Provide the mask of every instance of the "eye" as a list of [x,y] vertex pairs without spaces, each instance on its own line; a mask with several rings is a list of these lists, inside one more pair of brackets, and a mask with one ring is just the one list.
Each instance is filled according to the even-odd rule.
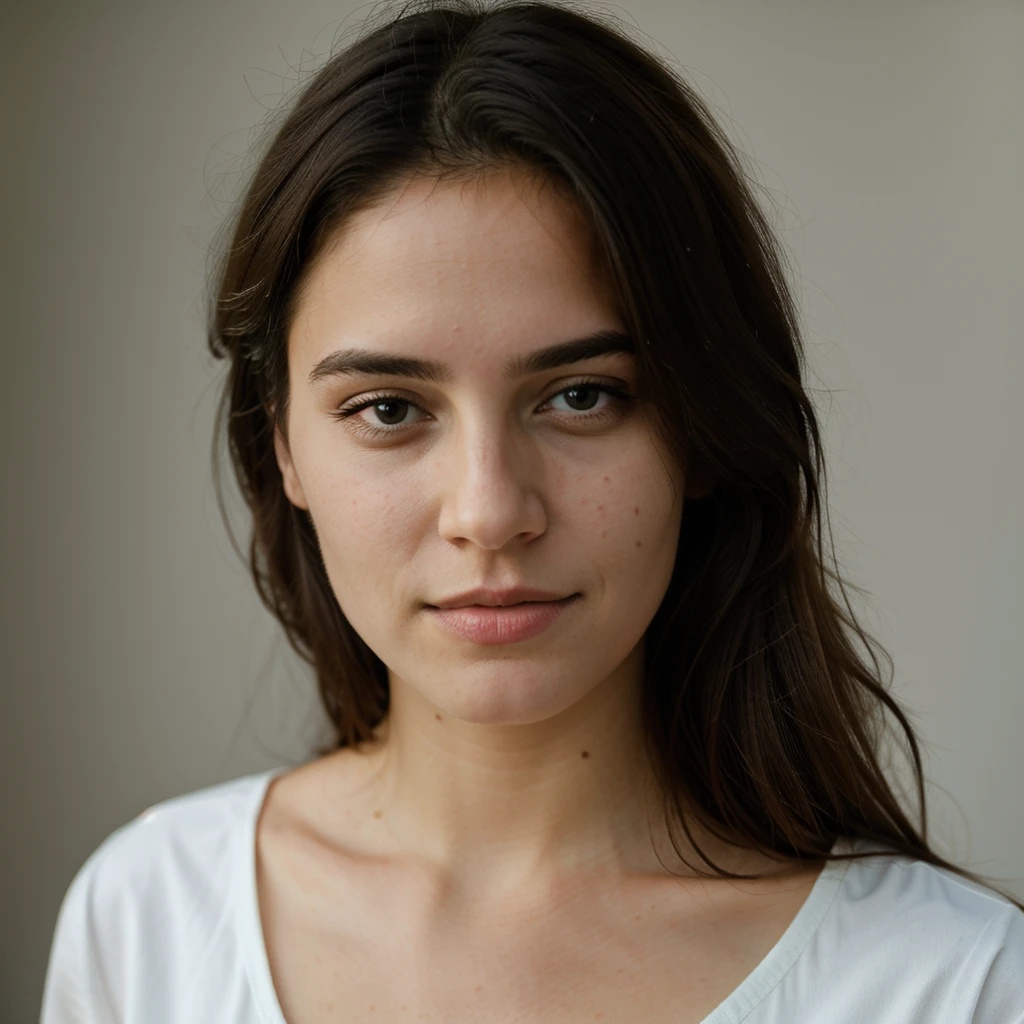
[[362,407],[371,410],[372,415],[375,419],[375,425],[379,424],[391,426],[402,425],[406,419],[410,409],[418,408],[407,400],[391,396],[376,400],[370,405]]
[[[416,417],[410,420],[408,414],[410,410],[423,411],[411,401],[392,394],[381,394],[365,398],[356,405],[338,410],[335,415],[339,418],[353,420],[352,426],[373,433],[386,433],[400,430],[418,421]],[[356,415],[367,411],[368,416]]]
[[586,378],[566,383],[544,403],[542,408],[548,407],[557,418],[571,427],[596,427],[609,426],[619,421],[635,397],[623,387],[602,380]]
[[592,411],[603,393],[611,400],[612,396],[611,389],[599,385],[595,383],[585,382],[572,385],[555,394],[550,401],[565,397],[571,411],[583,412]]
[[[549,409],[561,420],[571,426],[597,426],[612,422],[622,415],[624,407],[634,397],[621,387],[588,379],[569,383],[553,394],[541,404],[538,410]],[[350,405],[341,407],[331,414],[337,419],[347,421],[351,429],[368,437],[378,439],[399,435],[424,420],[431,419],[430,415],[412,401],[393,393],[382,392],[365,396]],[[563,400],[568,406],[563,408],[553,404]]]

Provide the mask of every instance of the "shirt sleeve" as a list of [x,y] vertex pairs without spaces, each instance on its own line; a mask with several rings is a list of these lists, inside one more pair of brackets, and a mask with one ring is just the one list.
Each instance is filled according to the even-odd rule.
[[79,870],[64,897],[58,914],[45,977],[40,1024],[120,1024],[122,1016],[117,1007],[102,956],[103,943],[100,928],[101,920],[95,911],[95,855]]
[[975,1009],[971,1019],[976,1024],[1024,1024],[1024,912],[1011,904],[991,918],[980,932],[974,947],[974,956],[980,958],[981,969]]

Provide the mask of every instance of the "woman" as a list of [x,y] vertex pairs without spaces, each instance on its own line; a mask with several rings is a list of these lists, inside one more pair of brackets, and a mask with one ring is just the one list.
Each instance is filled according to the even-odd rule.
[[[721,132],[686,84],[602,20],[539,3],[452,2],[407,7],[332,59],[305,88],[257,166],[215,281],[210,346],[230,364],[222,408],[232,460],[254,520],[249,554],[258,590],[314,672],[336,740],[306,765],[235,780],[166,802],[114,833],[81,868],[61,908],[44,994],[43,1021],[311,1023],[379,1020],[561,1022],[1024,1022],[1024,916],[1019,905],[928,847],[920,756],[912,727],[881,679],[877,646],[859,627],[822,544],[824,468],[814,410],[802,383],[799,332],[778,249]],[[891,712],[913,756],[923,823],[914,826],[882,767],[883,711]]]

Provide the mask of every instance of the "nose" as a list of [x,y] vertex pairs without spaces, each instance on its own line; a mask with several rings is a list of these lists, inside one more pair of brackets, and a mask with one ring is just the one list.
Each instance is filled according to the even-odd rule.
[[454,543],[465,541],[485,550],[500,550],[516,538],[526,543],[541,535],[546,529],[546,513],[541,496],[543,460],[528,440],[495,427],[491,428],[464,428],[441,458],[437,476],[443,495],[438,528],[442,537]]

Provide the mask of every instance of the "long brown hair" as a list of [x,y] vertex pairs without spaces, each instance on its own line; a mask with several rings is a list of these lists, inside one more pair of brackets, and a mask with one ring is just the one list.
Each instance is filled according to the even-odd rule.
[[[306,84],[272,135],[251,177],[212,281],[208,342],[215,356],[229,361],[214,444],[215,464],[225,429],[233,468],[253,519],[248,559],[259,594],[314,673],[335,740],[316,754],[369,741],[390,707],[387,668],[346,621],[328,581],[312,520],[287,500],[271,443],[288,410],[287,334],[303,277],[339,225],[414,174],[469,177],[507,168],[526,168],[566,192],[586,217],[637,349],[639,378],[670,449],[693,471],[716,483],[710,496],[685,505],[676,563],[667,593],[647,632],[644,704],[646,745],[665,797],[665,814],[676,817],[700,854],[684,812],[725,841],[782,858],[846,859],[880,852],[831,853],[837,837],[864,839],[995,888],[930,849],[919,743],[905,712],[888,692],[880,663],[893,661],[858,623],[836,563],[824,496],[826,471],[815,410],[802,382],[804,353],[782,252],[747,183],[738,156],[692,87],[605,16],[540,2],[429,0],[405,5],[331,58]],[[898,725],[912,758],[921,826],[915,828],[882,765],[887,710]]]

